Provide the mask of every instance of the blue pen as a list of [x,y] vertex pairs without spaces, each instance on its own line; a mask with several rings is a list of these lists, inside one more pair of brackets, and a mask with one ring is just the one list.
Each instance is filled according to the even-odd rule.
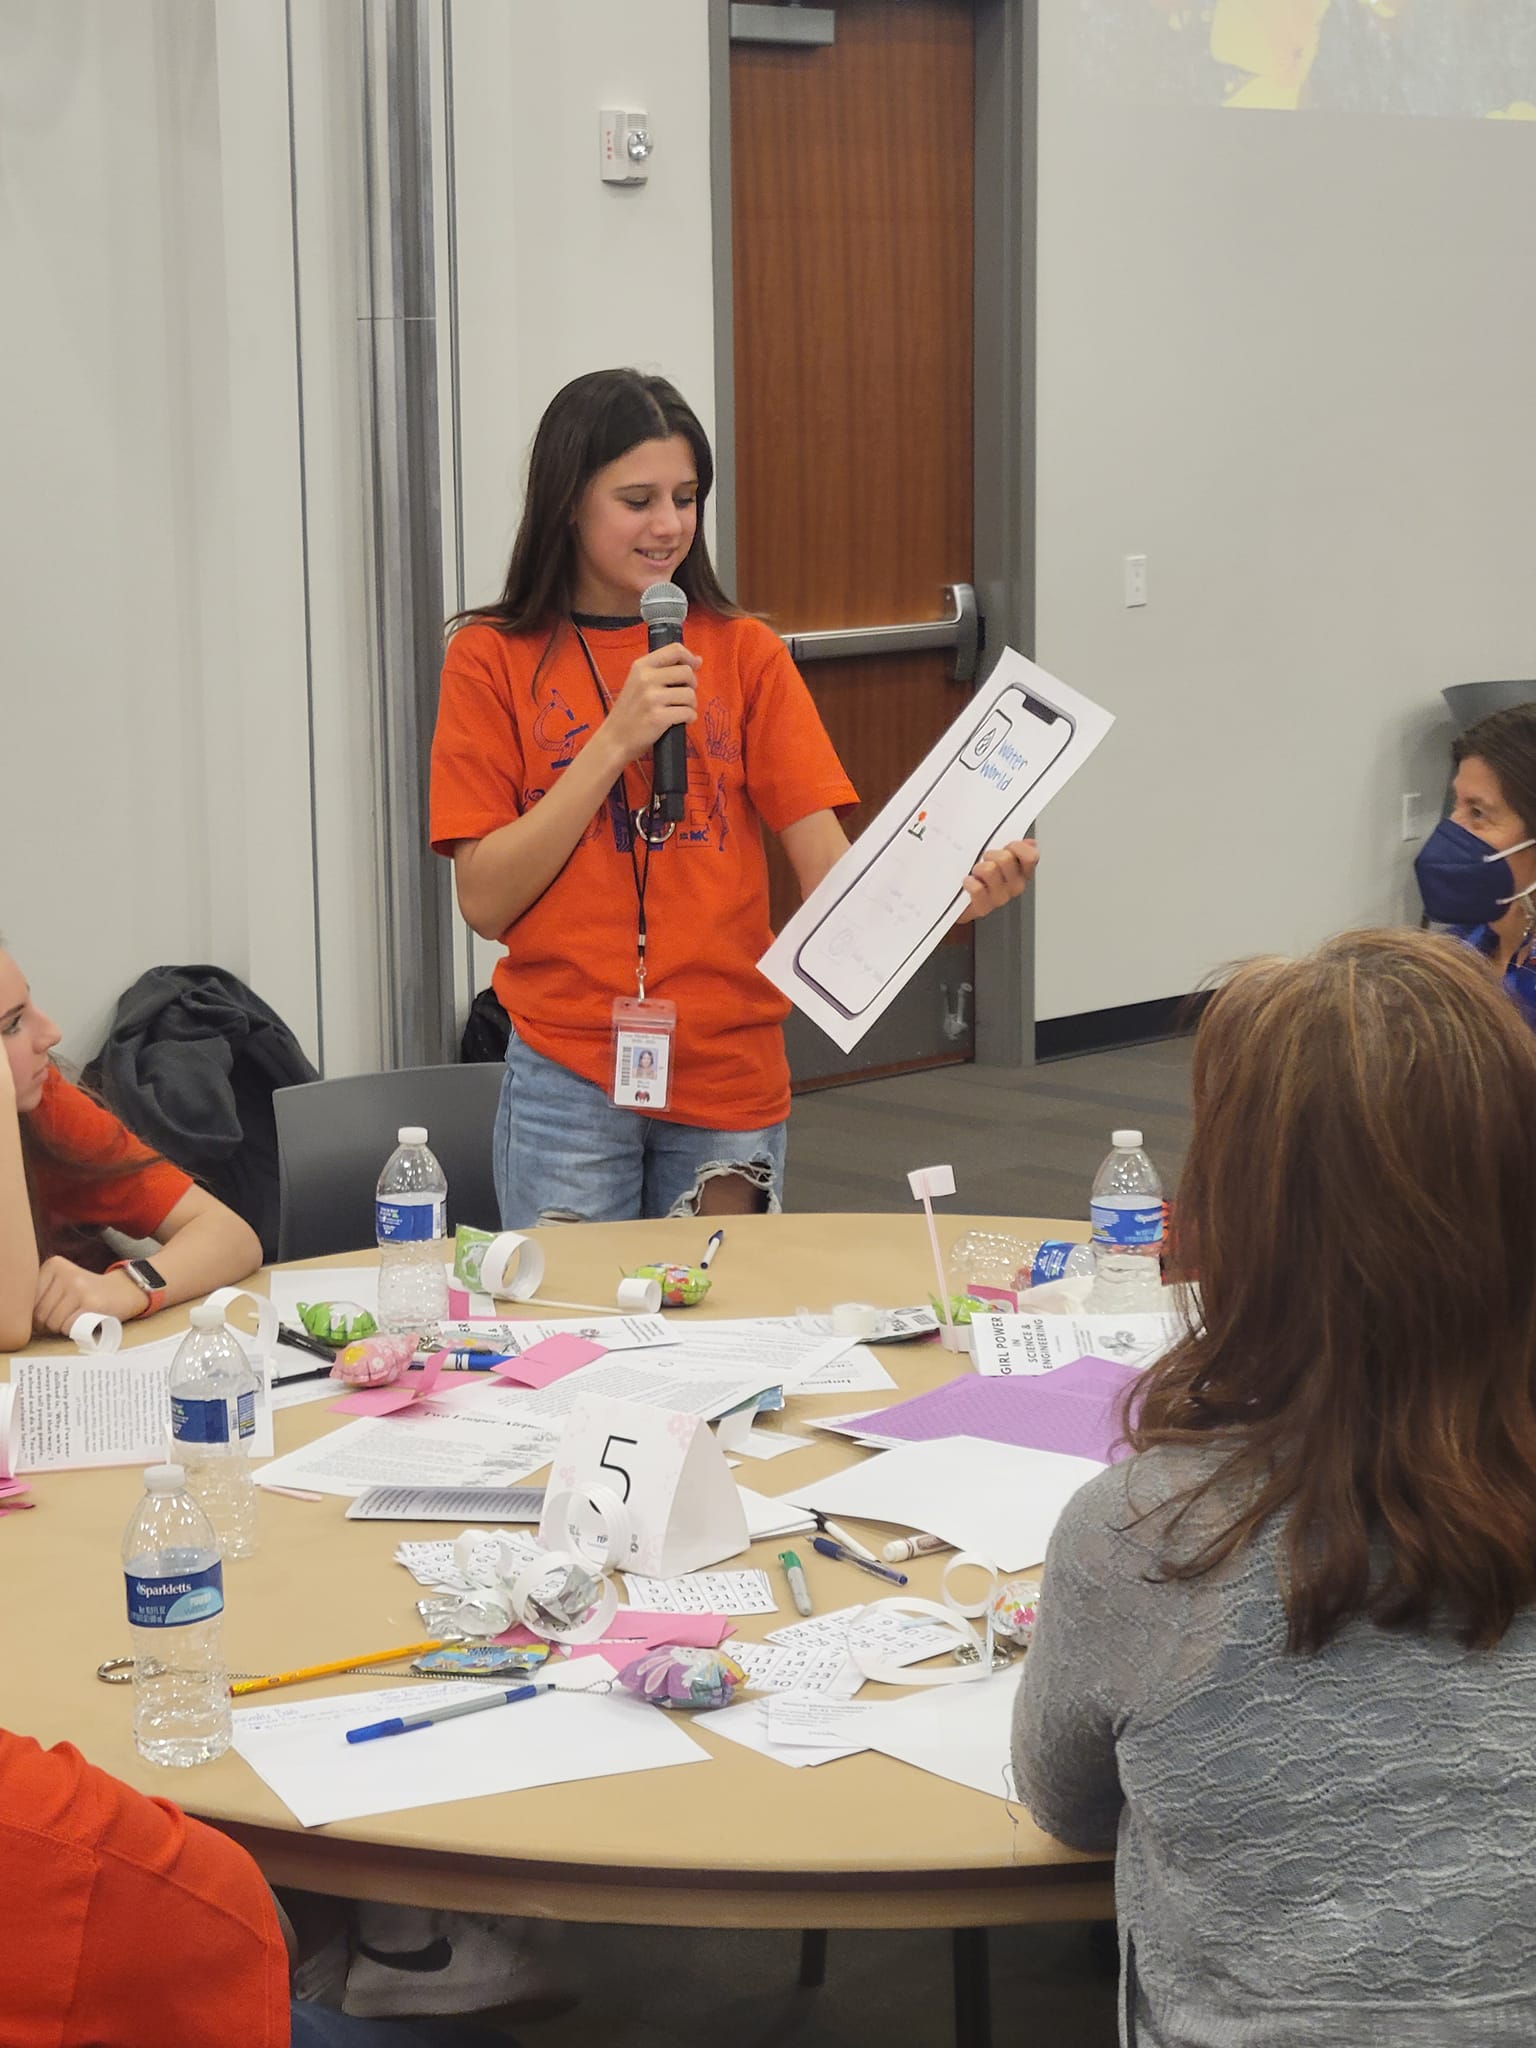
[[450,1350],[445,1357],[446,1369],[471,1371],[490,1370],[496,1366],[510,1361],[516,1354],[462,1348]]
[[813,1548],[822,1555],[849,1563],[862,1570],[895,1585],[904,1586],[909,1583],[908,1576],[870,1559],[858,1557],[843,1545],[819,1534],[812,1539]]
[[411,1731],[491,1708],[532,1698],[555,1689],[550,1684],[526,1684],[508,1689],[477,1689],[472,1696],[414,1714],[398,1717],[346,1731],[346,1742],[355,1744]]

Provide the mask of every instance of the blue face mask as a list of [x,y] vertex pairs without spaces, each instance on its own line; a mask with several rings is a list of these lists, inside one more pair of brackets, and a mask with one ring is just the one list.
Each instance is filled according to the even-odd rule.
[[1517,891],[1506,855],[1536,845],[1536,839],[1528,839],[1506,850],[1492,850],[1485,842],[1448,818],[1441,820],[1415,858],[1415,872],[1425,911],[1431,922],[1458,925],[1493,923],[1517,897],[1530,897],[1536,885]]

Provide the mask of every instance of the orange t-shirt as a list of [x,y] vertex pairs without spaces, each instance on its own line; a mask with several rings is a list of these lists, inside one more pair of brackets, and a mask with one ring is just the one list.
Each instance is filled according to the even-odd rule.
[[39,1202],[49,1223],[56,1229],[90,1231],[111,1227],[132,1238],[153,1237],[172,1208],[194,1184],[191,1178],[140,1141],[112,1113],[52,1069],[46,1077],[41,1102],[27,1117],[34,1135],[68,1163],[63,1165],[35,1156],[29,1165]]
[[[771,939],[767,870],[760,825],[778,831],[817,811],[858,801],[788,651],[772,630],[753,618],[726,619],[695,609],[685,627],[686,644],[700,656],[697,721],[686,729],[689,779],[686,814],[670,841],[652,849],[646,892],[648,994],[677,1006],[668,1120],[708,1129],[749,1131],[779,1122],[789,1111],[789,1079],[780,1026],[790,1004],[755,968]],[[480,623],[459,630],[447,650],[432,757],[430,840],[445,855],[460,841],[481,839],[537,803],[603,720],[604,705],[573,627],[565,621],[555,631],[509,636]],[[612,805],[603,805],[552,885],[506,932],[493,984],[520,1037],[535,1050],[606,1089],[612,1081],[612,1001],[635,993],[637,902],[630,855],[619,846]],[[639,623],[582,629],[610,700],[647,647],[646,628]],[[625,777],[630,809],[648,798],[650,762],[642,760]]]
[[0,2038],[7,2048],[202,2048],[215,2043],[251,2048],[287,2048],[292,2033],[287,1954],[269,1889],[246,1851],[165,1801],[146,1797],[89,1764],[67,1743],[46,1751],[31,1739],[0,1730],[0,1926],[4,1931],[4,1963],[0,1973]]

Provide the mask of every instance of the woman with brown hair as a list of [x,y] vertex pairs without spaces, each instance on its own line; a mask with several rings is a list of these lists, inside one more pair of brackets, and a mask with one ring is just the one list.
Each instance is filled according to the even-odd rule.
[[[61,1034],[36,1004],[16,961],[0,949],[0,1262],[0,1350],[20,1348],[33,1332],[65,1332],[80,1312],[108,1313],[124,1321],[245,1277],[261,1264],[261,1247],[251,1227],[190,1177],[141,1143],[98,1101],[66,1080],[50,1058]],[[155,1238],[164,1248],[154,1259],[117,1259],[102,1233],[110,1227],[130,1239]]]
[[1041,1827],[1083,1850],[1116,1847],[1124,2041],[1148,2048],[1425,2046],[1536,2041],[1536,1176],[1536,1043],[1482,961],[1440,934],[1359,933],[1334,940],[1303,961],[1259,960],[1240,967],[1209,1004],[1194,1049],[1194,1132],[1177,1203],[1178,1257],[1200,1280],[1202,1322],[1142,1380],[1129,1458],[1080,1490],[1053,1536],[1013,1734],[1016,1780]]
[[1536,1027],[1536,784],[1536,702],[1491,713],[1456,738],[1454,749],[1453,810],[1436,827],[1415,861],[1425,914],[1492,960],[1528,1021]]

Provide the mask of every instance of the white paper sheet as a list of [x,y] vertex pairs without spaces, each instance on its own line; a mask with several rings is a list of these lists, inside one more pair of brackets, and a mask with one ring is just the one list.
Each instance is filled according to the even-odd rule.
[[1007,648],[992,673],[946,733],[781,931],[759,963],[760,970],[845,1051],[851,1051],[943,939],[966,904],[962,881],[983,852],[1020,836],[1086,760],[1114,722],[1110,714]]
[[856,1641],[861,1650],[896,1666],[908,1666],[935,1656],[953,1652],[958,1639],[954,1629],[941,1622],[899,1614],[880,1601],[814,1615],[768,1632],[768,1642],[796,1648],[838,1648],[848,1655]]
[[1018,1798],[1010,1758],[1013,1706],[1024,1665],[1017,1663],[983,1681],[936,1689],[911,1697],[872,1706],[872,1714],[860,1724],[861,1739],[869,1747],[957,1784],[1009,1801]]
[[894,1379],[874,1354],[862,1345],[854,1344],[845,1349],[841,1355],[821,1365],[800,1381],[793,1391],[806,1395],[824,1395],[836,1393],[860,1393],[895,1388]]
[[436,1392],[423,1405],[446,1414],[481,1417],[518,1426],[531,1426],[557,1434],[580,1400],[590,1397],[611,1398],[711,1420],[778,1383],[771,1372],[756,1373],[748,1360],[739,1361],[729,1375],[719,1369],[693,1371],[670,1364],[671,1353],[628,1352],[599,1359],[538,1390],[502,1384],[487,1385],[479,1374],[473,1386]]
[[482,1540],[474,1545],[467,1574],[455,1564],[454,1555],[457,1539],[400,1543],[395,1550],[395,1560],[406,1568],[418,1584],[429,1588],[469,1592],[477,1569],[494,1554],[511,1555],[530,1565],[545,1554],[534,1536],[526,1531],[488,1530],[480,1533]]
[[747,1673],[749,1690],[760,1692],[801,1692],[849,1697],[865,1682],[861,1673],[841,1646],[811,1645],[802,1647],[764,1642],[730,1641],[725,1650]]
[[798,1505],[835,1516],[859,1518],[937,1535],[961,1550],[979,1552],[1007,1573],[1041,1563],[1060,1512],[1080,1486],[1106,1468],[1094,1461],[961,1436],[901,1446],[791,1494]]
[[351,1302],[376,1317],[378,1304],[378,1269],[376,1260],[366,1264],[344,1267],[320,1267],[304,1270],[273,1269],[269,1275],[268,1286],[269,1296],[278,1312],[280,1322],[302,1327],[299,1311],[299,1301],[312,1303],[328,1301]]
[[[397,1736],[349,1746],[344,1730],[461,1699],[470,1681],[454,1680],[439,1687],[425,1682],[310,1701],[236,1709],[234,1747],[305,1827],[480,1796],[708,1761],[708,1755],[673,1717],[623,1692],[594,1695],[564,1690]],[[600,1657],[590,1655],[547,1674],[563,1687],[607,1682],[613,1669]]]
[[662,1613],[710,1614],[733,1616],[778,1612],[778,1607],[767,1572],[756,1569],[701,1571],[667,1579],[625,1573],[630,1607]]
[[353,1498],[376,1486],[510,1487],[547,1465],[553,1455],[555,1435],[498,1425],[494,1420],[437,1412],[432,1404],[419,1403],[406,1413],[386,1418],[360,1418],[260,1468],[255,1475],[257,1484],[300,1488]]
[[605,1351],[657,1350],[678,1344],[681,1334],[661,1316],[596,1316],[527,1320],[496,1316],[489,1319],[447,1319],[438,1327],[446,1345],[476,1340],[518,1354],[556,1335],[577,1335],[602,1346]]
[[752,1428],[740,1437],[731,1439],[731,1448],[735,1453],[757,1461],[768,1461],[793,1451],[810,1446],[815,1439],[795,1436],[779,1430]]
[[[184,1340],[180,1334],[106,1357],[14,1357],[11,1364],[18,1471],[89,1469],[161,1462],[171,1455],[169,1380],[172,1361]],[[256,1362],[255,1434],[247,1448],[252,1458],[269,1458],[273,1449],[273,1427],[263,1365]]]
[[971,1319],[971,1350],[977,1372],[984,1376],[1035,1375],[1089,1356],[1140,1369],[1154,1362],[1186,1334],[1182,1318],[1169,1310],[1121,1315],[1031,1313],[984,1315]]
[[814,1518],[790,1502],[765,1496],[737,1483],[747,1519],[749,1536],[754,1541],[809,1532],[815,1528]]
[[767,1735],[771,1745],[835,1751],[839,1755],[848,1755],[862,1732],[864,1722],[873,1710],[870,1704],[802,1694],[773,1695],[764,1702]]
[[[810,1747],[797,1742],[773,1741],[768,1729],[768,1711],[781,1700],[797,1695],[777,1695],[745,1700],[708,1715],[705,1724],[712,1735],[716,1734],[791,1768],[800,1769],[814,1767],[862,1752],[867,1746],[850,1724],[846,1747]],[[847,1703],[861,1710],[866,1703]]]
[[482,1521],[540,1521],[546,1492],[542,1487],[503,1489],[400,1487],[378,1487],[355,1497],[345,1514],[348,1520],[456,1521],[463,1526],[478,1516]]

